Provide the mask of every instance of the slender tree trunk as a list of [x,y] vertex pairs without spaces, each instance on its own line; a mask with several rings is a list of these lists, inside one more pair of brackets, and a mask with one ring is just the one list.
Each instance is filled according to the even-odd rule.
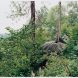
[[35,1],[31,1],[31,20],[32,30],[32,34],[33,46],[34,52],[35,50]]
[[[33,48],[33,52],[35,52],[35,1],[31,1],[31,19],[32,31],[32,38]],[[32,69],[31,74],[32,75],[30,76],[35,77],[35,74]]]
[[61,37],[61,2],[59,2],[59,37]]
[[57,27],[56,30],[57,28],[57,32],[56,37],[57,35],[56,39],[58,43],[59,42],[59,38],[61,38],[61,2],[59,2],[59,7],[58,18],[57,22],[58,20],[57,24],[58,22]]

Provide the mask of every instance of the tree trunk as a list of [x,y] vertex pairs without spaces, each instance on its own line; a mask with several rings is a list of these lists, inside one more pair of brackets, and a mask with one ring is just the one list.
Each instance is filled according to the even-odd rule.
[[34,51],[35,49],[35,1],[31,1],[31,20],[32,30],[32,34],[33,46]]
[[61,37],[61,2],[59,2],[59,10],[58,14],[58,18],[57,22],[58,20],[57,24],[58,22],[57,26],[56,30],[57,28],[56,34],[57,32],[56,37],[56,41],[59,42],[59,40]]

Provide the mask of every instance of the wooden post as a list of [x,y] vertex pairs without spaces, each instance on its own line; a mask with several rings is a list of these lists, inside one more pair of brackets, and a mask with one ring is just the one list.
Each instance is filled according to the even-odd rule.
[[31,20],[32,30],[32,34],[33,46],[34,52],[35,50],[35,1],[31,1]]

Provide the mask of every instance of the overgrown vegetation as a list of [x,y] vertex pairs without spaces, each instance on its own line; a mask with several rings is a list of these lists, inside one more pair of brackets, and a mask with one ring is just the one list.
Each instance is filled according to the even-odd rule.
[[[62,55],[58,55],[55,53],[53,53],[49,56],[48,56],[42,52],[40,48],[42,44],[46,42],[46,41],[50,41],[55,39],[55,33],[56,21],[57,13],[58,9],[57,6],[52,7],[51,11],[50,9],[49,11],[45,6],[44,8],[43,6],[37,15],[40,18],[36,20],[36,44],[35,53],[33,50],[32,32],[32,26],[30,22],[28,25],[24,25],[19,31],[16,31],[8,27],[6,28],[10,33],[8,37],[2,38],[1,36],[0,41],[0,76],[13,76],[11,77],[18,76],[31,76],[31,73],[32,69],[35,69],[36,76],[74,76],[78,76],[78,6],[78,2],[69,2],[67,6],[69,7],[69,11],[67,11],[65,10],[65,6],[62,6],[62,25],[61,23],[62,29],[62,36],[67,35],[69,39],[67,42],[66,47],[67,48],[63,51]],[[37,69],[40,62],[47,58],[48,59],[46,67],[39,72]],[[65,13],[66,11],[66,15]]]

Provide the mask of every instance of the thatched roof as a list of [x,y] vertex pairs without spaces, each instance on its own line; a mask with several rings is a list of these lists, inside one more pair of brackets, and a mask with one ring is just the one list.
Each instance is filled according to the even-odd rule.
[[50,52],[48,53],[53,52],[60,52],[65,48],[65,44],[60,42],[56,43],[52,41],[51,41],[44,43],[42,46],[43,51],[46,52]]

